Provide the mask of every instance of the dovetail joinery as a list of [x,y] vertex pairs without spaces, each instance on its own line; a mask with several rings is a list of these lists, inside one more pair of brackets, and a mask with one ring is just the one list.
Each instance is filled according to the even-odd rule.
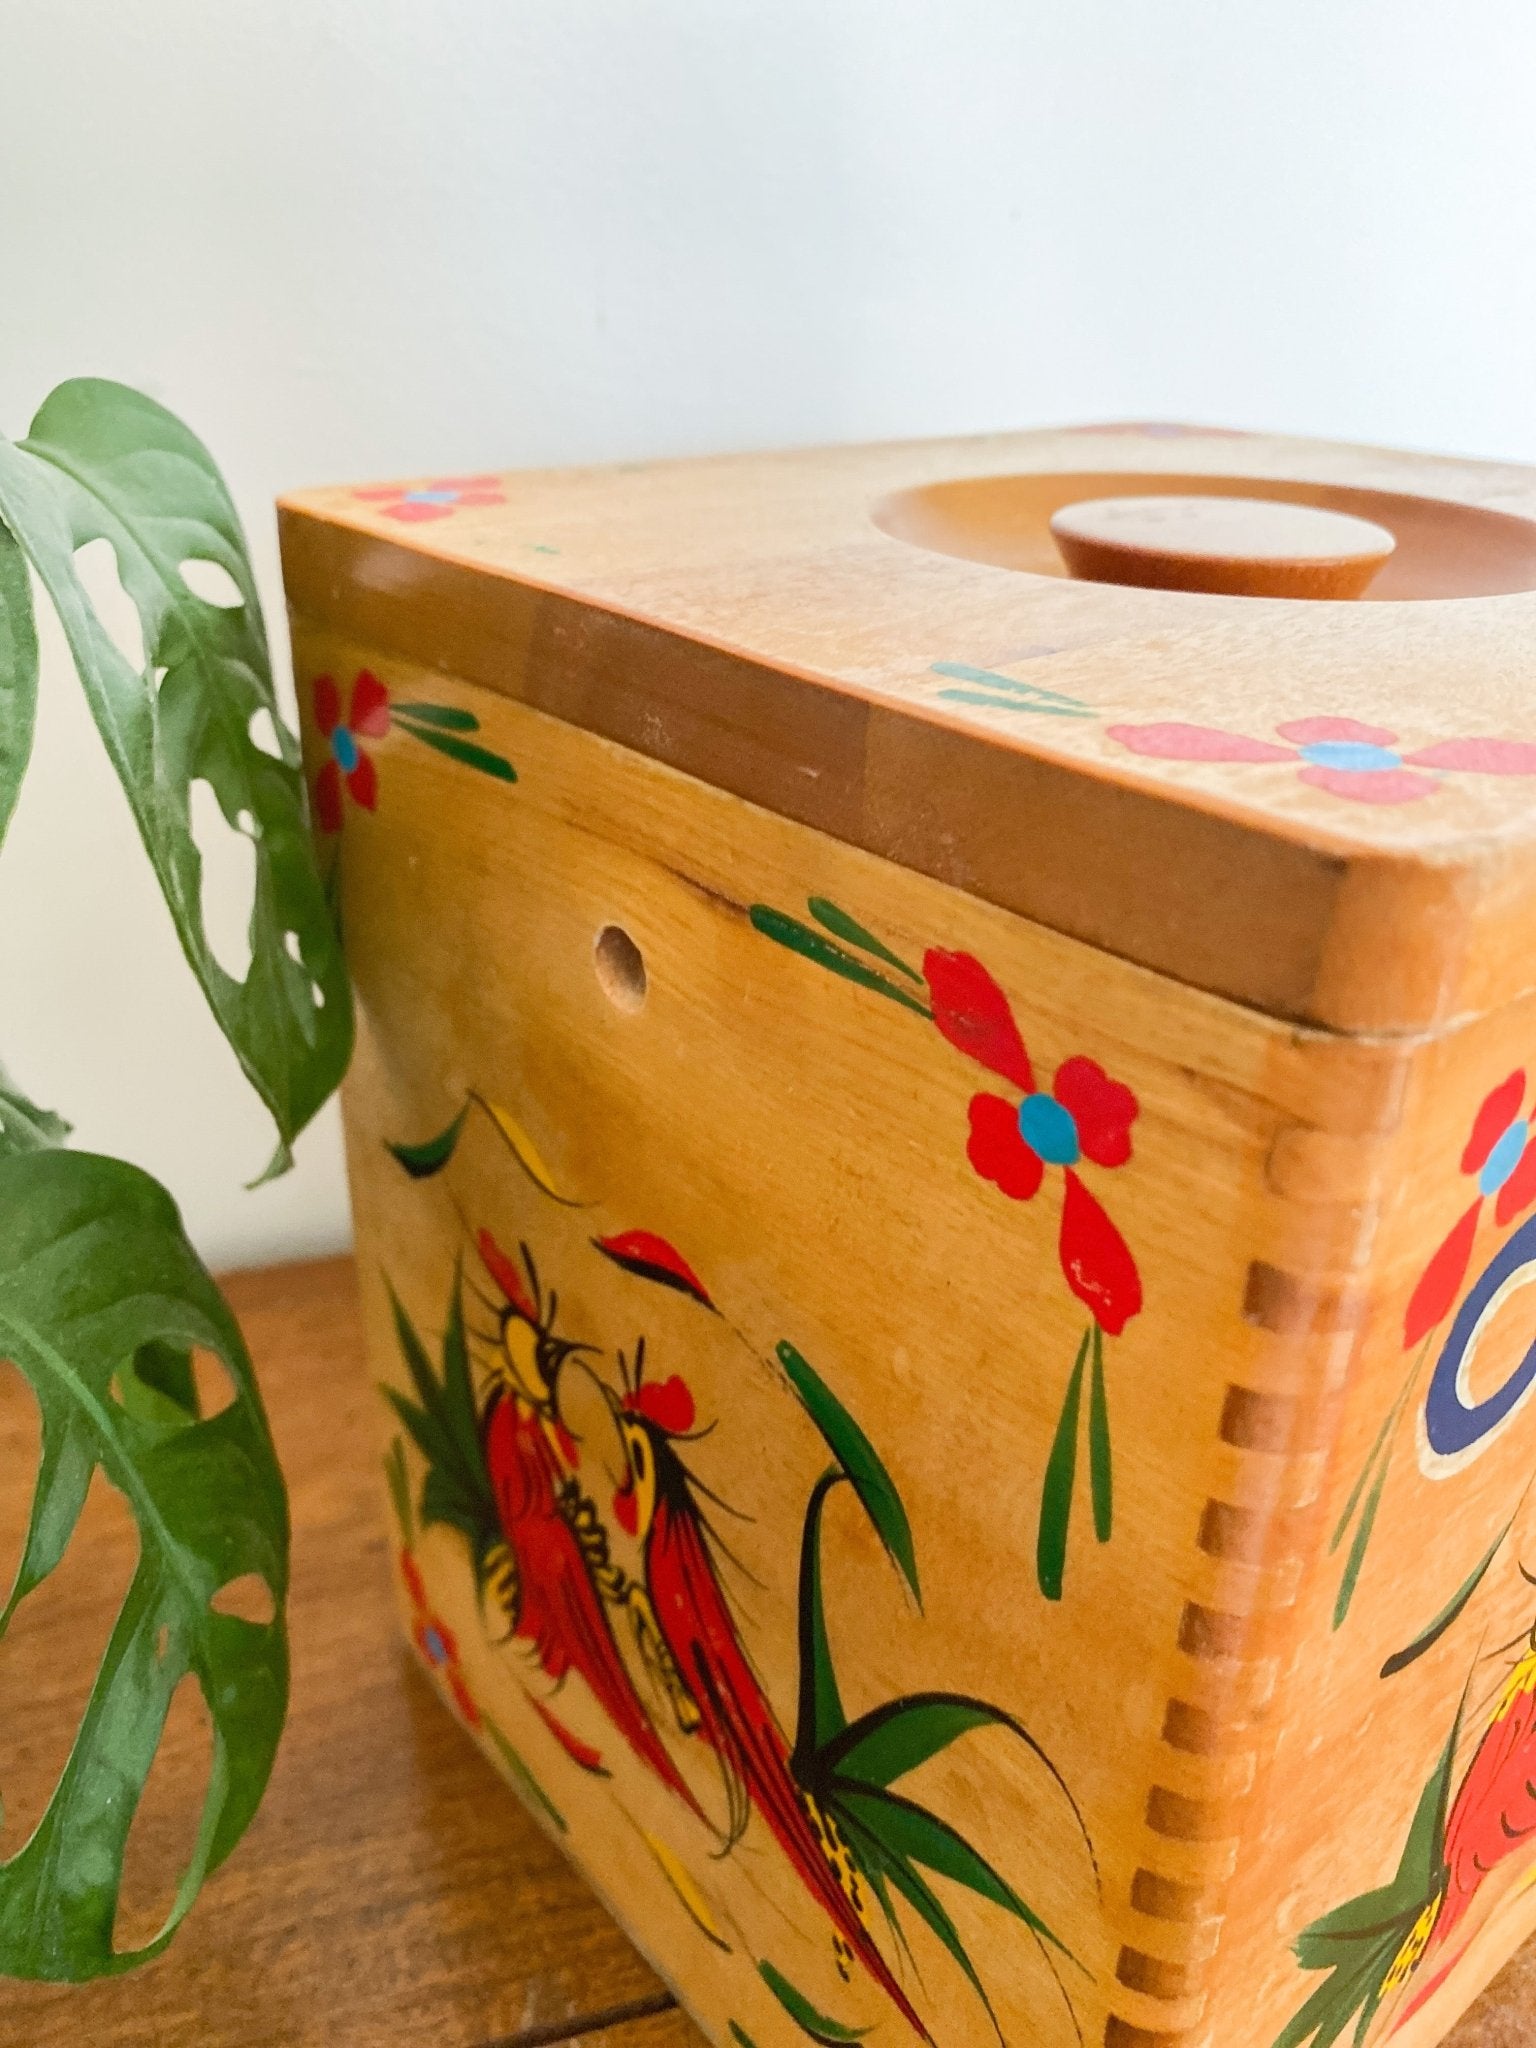
[[[1145,1805],[1145,1860],[1131,1880],[1131,1928],[1115,1963],[1116,1990],[1103,2048],[1210,2048],[1206,1967],[1217,1951],[1230,1883],[1266,1746],[1263,1727],[1290,1648],[1289,1618],[1312,1545],[1311,1529],[1325,1458],[1369,1296],[1361,1280],[1376,1208],[1385,1129],[1340,1139],[1296,1127],[1281,1132],[1274,1143],[1269,1193],[1281,1195],[1275,1241],[1284,1254],[1249,1265],[1241,1307],[1242,1321],[1257,1335],[1242,1378],[1228,1385],[1221,1407],[1213,1493],[1200,1514],[1195,1542],[1198,1568],[1177,1629],[1184,1674],[1163,1715],[1159,1766]],[[1298,1162],[1326,1160],[1330,1175],[1303,1175]]]

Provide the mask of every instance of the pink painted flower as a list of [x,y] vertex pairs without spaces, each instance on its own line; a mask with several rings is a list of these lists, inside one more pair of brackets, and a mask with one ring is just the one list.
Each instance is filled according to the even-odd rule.
[[353,496],[361,501],[377,505],[384,516],[412,524],[445,518],[461,507],[497,506],[506,502],[500,478],[492,474],[438,478],[419,485],[394,484],[355,490]]
[[342,720],[340,691],[330,674],[319,676],[312,687],[316,730],[328,744],[329,756],[317,775],[314,792],[317,819],[323,832],[338,833],[343,821],[343,786],[357,804],[372,812],[377,802],[377,774],[372,760],[359,743],[359,737],[380,738],[390,731],[390,699],[384,685],[367,669],[355,677],[346,719]]
[[1536,776],[1536,743],[1488,738],[1449,739],[1404,752],[1392,730],[1341,717],[1314,717],[1284,723],[1275,728],[1281,744],[1206,726],[1179,722],[1109,725],[1110,736],[1141,756],[1195,762],[1235,762],[1298,765],[1301,782],[1337,796],[1369,804],[1397,805],[1427,797],[1440,785],[1433,769],[1507,776]]
[[457,1641],[452,1631],[433,1611],[419,1567],[408,1548],[400,1552],[398,1564],[412,1604],[412,1640],[423,1661],[444,1684],[461,1719],[472,1729],[480,1727],[481,1715],[463,1675]]

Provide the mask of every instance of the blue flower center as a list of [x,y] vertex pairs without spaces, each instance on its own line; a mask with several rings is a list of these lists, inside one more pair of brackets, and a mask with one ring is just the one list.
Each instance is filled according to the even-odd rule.
[[412,503],[452,505],[457,502],[460,494],[456,489],[415,489],[405,493],[405,502]]
[[344,774],[350,774],[356,769],[359,759],[359,751],[355,738],[346,726],[338,726],[331,735],[330,746],[333,757]]
[[1486,1197],[1497,1193],[1510,1178],[1524,1153],[1530,1135],[1528,1121],[1518,1118],[1503,1133],[1493,1148],[1479,1175],[1478,1184],[1481,1193]]
[[428,1624],[423,1631],[423,1645],[433,1666],[441,1666],[448,1661],[447,1647],[436,1625]]
[[1371,743],[1355,741],[1318,741],[1302,747],[1301,756],[1309,765],[1357,773],[1372,773],[1389,771],[1401,767],[1401,756],[1392,749]]
[[1078,1161],[1081,1151],[1077,1127],[1071,1113],[1051,1095],[1035,1093],[1023,1099],[1018,1112],[1019,1132],[1025,1143],[1046,1163],[1070,1166]]

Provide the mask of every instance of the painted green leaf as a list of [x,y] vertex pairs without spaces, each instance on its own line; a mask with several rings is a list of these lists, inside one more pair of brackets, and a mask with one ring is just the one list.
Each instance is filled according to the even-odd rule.
[[1094,716],[1092,709],[1081,700],[1031,681],[1026,681],[962,663],[945,661],[932,664],[932,672],[953,680],[980,686],[992,692],[1000,692],[1009,708],[1065,711],[1079,716]]
[[1067,704],[1041,699],[1005,696],[996,693],[951,686],[935,693],[940,700],[984,708],[1077,718],[1090,718],[1096,715],[1086,708],[1077,709]]
[[0,1066],[0,1158],[23,1152],[30,1152],[63,1144],[71,1127],[58,1115],[31,1102],[16,1086],[4,1069]]
[[915,1601],[922,1602],[910,1524],[893,1480],[866,1435],[835,1395],[795,1347],[786,1340],[777,1345],[776,1354],[801,1401],[852,1484],[881,1541],[905,1579]]
[[516,771],[510,761],[495,752],[441,730],[419,727],[414,729],[414,737],[456,762],[506,783],[515,783],[518,779]]
[[405,1448],[402,1438],[395,1437],[383,1462],[386,1479],[402,1543],[409,1549],[415,1539],[415,1520]]
[[1060,1600],[1062,1596],[1075,1475],[1083,1377],[1090,1341],[1087,1331],[1081,1341],[1048,1459],[1043,1484],[1037,1542],[1037,1578],[1042,1593],[1049,1599]]
[[392,700],[389,708],[392,722],[429,726],[452,732],[471,733],[479,731],[479,720],[473,713],[450,706],[427,702],[404,702]]
[[456,1271],[442,1346],[443,1371],[437,1374],[416,1330],[391,1285],[389,1292],[399,1347],[417,1398],[415,1402],[387,1385],[382,1390],[428,1465],[420,1492],[420,1519],[424,1527],[437,1523],[456,1529],[468,1542],[478,1585],[501,1534],[497,1505],[483,1457],[463,1323],[461,1274]]
[[1381,1668],[1380,1676],[1385,1680],[1406,1669],[1436,1645],[1445,1635],[1464,1611],[1486,1575],[1513,1526],[1512,1519],[1505,1526],[1478,1564],[1449,1601],[1422,1632],[1408,1645],[1388,1658]]
[[[67,1762],[36,1831],[0,1868],[0,1973],[68,1982],[123,1971],[163,1949],[209,1873],[230,1853],[255,1811],[270,1772],[287,1704],[287,1499],[240,1331],[183,1233],[172,1199],[137,1168],[95,1155],[48,1149],[0,1159],[0,1355],[14,1361],[36,1394],[42,1419],[42,1453],[22,1560],[0,1627],[63,1558],[96,1468],[124,1496],[137,1524],[140,1554]],[[143,1948],[115,1953],[113,1928],[127,1837],[177,1683],[190,1674],[201,1689],[212,1724],[213,1761],[196,1844],[163,1927]],[[208,1420],[163,1397],[146,1410],[120,1392],[139,1361],[181,1358],[200,1346],[219,1358],[233,1386],[234,1401]],[[263,1625],[215,1611],[210,1603],[225,1585],[254,1573],[271,1589],[275,1618]]]
[[788,2015],[800,2029],[825,2048],[844,2048],[844,2044],[859,2041],[870,2031],[869,2027],[849,2027],[825,2015],[766,1959],[757,1964],[762,1979]]
[[1390,1450],[1383,1456],[1359,1518],[1341,1579],[1334,1610],[1332,1626],[1336,1630],[1342,1626],[1350,1610],[1390,1470],[1391,1461]]
[[794,1756],[796,1768],[802,1779],[814,1773],[819,1755],[847,1726],[828,1638],[821,1585],[820,1536],[825,1502],[832,1489],[847,1477],[839,1468],[821,1475],[808,1500],[803,1530],[798,1595],[799,1698]]
[[1111,1445],[1101,1330],[1095,1322],[1092,1331],[1092,1363],[1090,1388],[1089,1439],[1091,1492],[1096,1536],[1100,1543],[1109,1542],[1113,1531],[1113,1493]]
[[728,2024],[730,2033],[738,2048],[757,2048],[751,2036],[736,2021],[732,2020]]
[[418,1144],[385,1141],[387,1150],[412,1178],[420,1179],[430,1177],[441,1171],[452,1159],[472,1103],[467,1099],[456,1115],[442,1131]]
[[1444,1839],[1461,1714],[1420,1797],[1395,1877],[1389,1884],[1351,1900],[1310,1924],[1293,1945],[1300,1968],[1329,1972],[1277,2038],[1273,2048],[1330,2048],[1353,2025],[1355,2043],[1363,2042],[1376,2015],[1393,1963],[1420,1915],[1445,1880]]
[[0,841],[4,838],[31,755],[38,682],[38,649],[27,561],[10,533],[0,524]]
[[519,1753],[495,1722],[488,1717],[482,1716],[482,1721],[507,1771],[532,1806],[544,1815],[559,1833],[568,1833],[568,1824]]
[[[154,402],[117,384],[83,378],[60,386],[46,401],[20,447],[0,438],[0,519],[27,554],[57,612],[90,708],[126,796],[185,952],[217,1022],[277,1126],[278,1148],[269,1173],[288,1164],[288,1145],[338,1084],[352,1044],[352,997],[309,836],[297,743],[280,718],[250,562],[233,504],[208,453],[187,429]],[[190,825],[190,791],[197,782],[209,785],[228,824],[248,837],[256,863],[249,972],[238,982],[218,963],[207,938],[201,902],[202,861]],[[101,538],[109,543],[142,627],[147,667],[138,673],[101,624],[76,573],[74,551]],[[181,573],[185,562],[213,563],[231,578],[241,601],[227,608],[196,597]],[[255,744],[250,723],[260,713],[271,719],[280,757]]]
[[964,1973],[985,2010],[1001,2042],[1002,2036],[992,2003],[955,1924],[941,1900],[913,1864],[899,1856],[889,1854],[878,1841],[854,1823],[848,1827],[850,1842],[872,1884],[893,1883]]
[[754,928],[780,945],[858,985],[879,992],[927,1019],[932,1015],[927,1005],[888,977],[800,921],[764,904],[751,905],[748,915]]
[[808,900],[808,907],[813,917],[835,936],[880,958],[920,986],[925,986],[922,975],[884,943],[828,898],[813,897]]
[[1001,1726],[1021,1735],[1036,1747],[1012,1716],[985,1703],[954,1694],[932,1693],[907,1696],[876,1708],[845,1729],[823,1752],[822,1762],[843,1777],[867,1786],[884,1787],[911,1771],[968,1732],[980,1727]]
[[1063,1954],[1071,1957],[1071,1951],[1020,1894],[948,1824],[912,1801],[890,1791],[851,1786],[840,1779],[835,1782],[834,1805],[839,1814],[846,1811],[866,1833],[879,1842],[889,1858],[922,1865],[962,1885],[1013,1914]]

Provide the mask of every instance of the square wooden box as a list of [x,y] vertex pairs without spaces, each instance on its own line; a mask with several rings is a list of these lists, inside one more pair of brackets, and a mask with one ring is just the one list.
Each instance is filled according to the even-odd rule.
[[[1126,426],[935,444],[308,492],[283,506],[283,549],[316,815],[360,998],[361,1044],[345,1097],[352,1186],[405,1617],[444,1694],[718,2043],[901,2041],[1217,2048],[1435,2041],[1536,1919],[1536,1555],[1530,1510],[1536,1234],[1532,632],[1536,607],[1536,473],[1309,443]],[[1118,587],[1066,578],[1046,524],[1064,502],[1135,491],[1255,495],[1368,514],[1399,543],[1366,599],[1348,604]]]

